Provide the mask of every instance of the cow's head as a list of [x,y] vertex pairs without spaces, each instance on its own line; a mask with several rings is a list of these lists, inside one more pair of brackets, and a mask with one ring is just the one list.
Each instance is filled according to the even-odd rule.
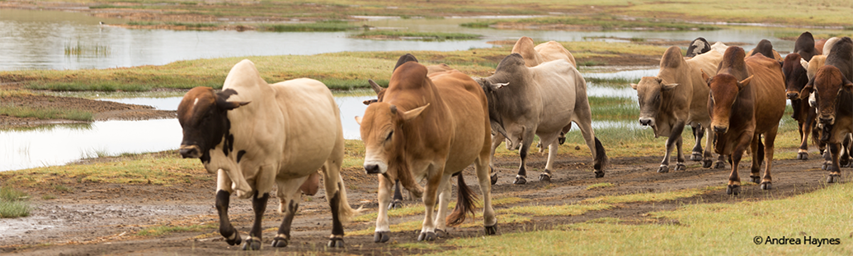
[[731,116],[732,108],[740,92],[746,89],[752,78],[751,76],[743,80],[739,81],[733,76],[728,74],[718,74],[709,80],[710,92],[709,100],[712,106],[711,113],[710,112],[712,118],[711,125],[715,132],[720,133],[725,133],[729,127],[729,121]]
[[632,88],[637,91],[640,110],[639,123],[644,126],[656,127],[656,116],[659,114],[663,99],[663,93],[672,90],[679,85],[676,83],[667,83],[662,79],[658,77],[642,77],[639,83],[635,84],[631,83]]
[[800,62],[804,59],[798,53],[792,53],[787,55],[783,64],[783,71],[786,82],[786,91],[788,99],[792,100],[799,100],[800,96],[799,95],[803,88],[808,82],[808,78],[806,70]]
[[419,116],[424,110],[428,108],[429,104],[409,110],[400,110],[395,106],[385,102],[378,102],[369,105],[365,112],[364,117],[356,117],[356,121],[360,124],[360,129],[361,137],[366,149],[365,155],[364,166],[365,171],[369,174],[385,174],[388,170],[389,162],[393,159],[405,143],[405,137],[401,130],[403,125]]
[[[183,138],[180,148],[180,153],[183,158],[200,158],[202,162],[209,162],[210,158],[208,151],[224,141],[230,143],[227,134],[230,128],[230,123],[227,116],[227,111],[247,104],[250,102],[228,102],[227,100],[231,95],[235,95],[238,93],[230,88],[216,94],[213,89],[209,87],[195,87],[185,95],[177,109],[178,118],[183,130]],[[229,139],[233,142],[233,137]]]
[[836,118],[836,108],[837,97],[845,88],[849,93],[853,87],[853,83],[843,76],[842,72],[836,67],[831,65],[827,65],[820,68],[815,76],[815,79],[811,80],[806,86],[806,88],[812,88],[819,99],[817,109],[819,122],[824,125],[833,125]]

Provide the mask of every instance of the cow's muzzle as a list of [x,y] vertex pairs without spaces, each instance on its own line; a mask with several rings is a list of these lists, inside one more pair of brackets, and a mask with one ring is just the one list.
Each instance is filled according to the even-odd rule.
[[823,116],[823,115],[819,117],[819,122],[823,124],[827,124],[830,125],[834,124],[834,117],[832,116]]
[[788,92],[787,95],[788,99],[793,100],[799,99],[799,92]]
[[714,126],[714,131],[717,133],[726,133],[728,127],[724,126]]
[[640,117],[639,122],[642,126],[654,126],[655,124],[655,123],[654,119],[648,118],[641,118]]
[[195,145],[181,145],[179,150],[182,157],[185,158],[197,158],[201,157],[201,151],[199,147]]
[[365,163],[364,168],[367,174],[380,174],[381,172],[379,165],[375,164],[366,164]]

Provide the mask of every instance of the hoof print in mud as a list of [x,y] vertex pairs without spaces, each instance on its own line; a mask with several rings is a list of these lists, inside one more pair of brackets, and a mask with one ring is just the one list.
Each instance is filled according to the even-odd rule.
[[389,204],[388,209],[390,210],[395,209],[399,209],[403,207],[403,204],[401,200],[395,199]]
[[548,182],[552,181],[551,180],[551,175],[546,173],[543,173],[539,175],[539,181]]
[[384,232],[375,232],[374,238],[374,242],[377,243],[384,243],[390,240],[390,232],[386,231],[382,231]]
[[496,235],[497,233],[497,224],[496,224],[492,226],[486,226],[484,227],[486,236],[487,235]]
[[763,190],[771,190],[772,188],[772,186],[770,182],[760,183],[760,188]]
[[808,160],[808,153],[802,152],[798,153],[798,154],[796,159],[799,160]]
[[327,246],[333,248],[343,248],[344,246],[344,242],[342,238],[331,238],[328,243]]
[[668,173],[669,171],[669,167],[664,165],[660,166],[660,167],[657,172],[660,173]]
[[835,183],[840,182],[840,175],[834,174],[830,174],[827,178],[827,183]]
[[436,238],[436,234],[433,232],[421,232],[419,236],[418,237],[417,241],[434,241]]
[[740,193],[741,187],[740,185],[728,185],[727,187],[726,194],[731,195],[737,195]]
[[274,238],[271,244],[271,247],[276,247],[280,248],[287,247],[289,243],[289,242],[287,239],[279,237],[275,237],[277,238]]
[[525,177],[521,176],[517,176],[513,184],[517,184],[519,185],[528,183]]
[[686,170],[686,165],[682,163],[678,163],[676,166],[675,172],[676,171],[682,171]]
[[251,237],[246,239],[246,243],[242,245],[242,250],[246,250],[257,251],[261,249],[261,240],[258,238],[251,238]]
[[702,153],[698,152],[693,152],[690,158],[691,161],[702,161],[703,158]]

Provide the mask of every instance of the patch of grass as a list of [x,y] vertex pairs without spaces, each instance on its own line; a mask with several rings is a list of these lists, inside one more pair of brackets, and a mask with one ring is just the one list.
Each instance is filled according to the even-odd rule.
[[530,25],[546,29],[552,29],[556,28],[561,29],[594,30],[633,30],[637,29],[652,30],[716,30],[721,28],[717,26],[680,22],[669,20],[662,20],[642,18],[629,18],[605,14],[599,14],[590,16],[554,16],[502,21],[496,22],[498,27],[505,25],[511,27],[517,27],[517,25]]
[[[853,183],[831,184],[817,191],[782,199],[758,201],[746,201],[737,203],[697,204],[686,205],[674,211],[655,212],[650,214],[649,224],[623,224],[615,220],[594,220],[584,223],[565,225],[552,230],[514,233],[492,236],[450,240],[444,245],[459,248],[452,251],[442,251],[439,255],[492,255],[504,253],[508,250],[519,251],[535,255],[565,254],[570,255],[601,255],[606,254],[649,255],[746,255],[761,254],[784,255],[848,255],[853,253],[853,247],[848,242],[850,230],[846,225],[853,216],[853,212],[849,211],[853,205]],[[840,238],[841,245],[822,244],[819,248],[816,244],[772,245],[764,242],[768,238],[792,238],[801,240],[805,237]],[[756,236],[762,238],[758,246],[752,241]]]
[[41,198],[44,200],[49,200],[56,199],[56,196],[51,194],[45,194],[44,196],[43,194]]
[[[392,217],[408,216],[420,214],[423,214],[425,210],[423,204],[418,203],[413,205],[406,206],[402,208],[389,210],[388,213],[389,218]],[[492,198],[492,203],[493,207],[501,205],[511,204],[528,201],[530,199],[526,199],[515,197],[505,197],[501,198]],[[360,215],[353,219],[353,222],[375,221],[378,216],[377,212],[368,213]],[[455,206],[456,201],[453,201],[448,204],[448,208],[452,210]],[[482,198],[478,203],[478,207],[482,207]]]
[[692,197],[710,191],[722,189],[723,187],[718,186],[714,187],[711,187],[673,191],[658,193],[640,193],[617,196],[604,196],[586,199],[581,202],[586,203],[597,204],[601,203],[616,204],[623,203],[646,202],[656,202],[674,200],[676,199]]
[[0,104],[0,115],[5,115],[19,117],[32,117],[40,119],[63,119],[85,121],[93,121],[93,114],[90,112],[73,109],[43,108],[35,108],[23,106],[17,106],[9,104]]
[[601,203],[595,203],[591,204],[575,204],[553,205],[542,205],[520,206],[496,210],[500,214],[527,214],[535,216],[574,216],[583,214],[589,211],[605,210],[613,208],[613,205]]
[[58,191],[59,192],[63,192],[68,193],[73,192],[73,188],[71,188],[67,186],[60,184],[58,184],[54,186],[54,190]]
[[607,182],[603,182],[605,183],[598,183],[587,186],[586,190],[591,190],[601,188],[611,187],[615,186],[614,184]]
[[142,236],[159,236],[171,233],[178,232],[197,232],[215,228],[219,227],[215,224],[211,223],[203,225],[179,226],[157,226],[144,229],[138,232],[137,235]]
[[360,28],[345,21],[331,20],[333,21],[323,21],[312,23],[281,24],[267,25],[259,25],[258,30],[264,31],[287,32],[329,32],[346,31]]
[[475,21],[477,22],[473,22],[461,23],[460,25],[461,27],[480,28],[488,28],[492,25],[497,24],[497,22],[495,21]]
[[29,216],[31,208],[28,199],[28,195],[24,192],[6,187],[0,187],[0,218],[11,218],[24,217]]
[[628,120],[636,118],[639,112],[639,106],[633,98],[623,97],[606,97],[593,96],[588,97],[589,103],[592,108],[592,114],[593,120]]
[[392,39],[415,40],[456,40],[477,39],[483,36],[475,34],[456,33],[434,32],[423,32],[401,31],[379,30],[377,31],[367,31],[351,36],[357,38],[380,39]]

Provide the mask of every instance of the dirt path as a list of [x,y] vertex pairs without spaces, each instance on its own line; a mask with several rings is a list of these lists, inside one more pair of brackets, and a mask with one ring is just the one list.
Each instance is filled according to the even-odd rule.
[[[216,231],[218,226],[213,196],[214,180],[193,184],[176,184],[171,186],[141,185],[89,184],[76,187],[52,200],[42,200],[41,195],[49,192],[38,189],[28,190],[36,207],[31,217],[15,219],[0,219],[0,253],[13,253],[24,255],[142,254],[146,255],[185,254],[233,255],[239,251],[239,246],[228,246]],[[662,192],[724,185],[729,170],[703,169],[692,163],[688,170],[663,174],[656,173],[660,156],[611,159],[611,167],[604,178],[594,179],[587,159],[559,156],[551,184],[533,181],[525,185],[512,185],[517,157],[503,157],[497,164],[500,168],[500,181],[493,188],[493,197],[521,197],[530,201],[496,207],[497,209],[527,205],[565,204],[599,196],[649,192]],[[675,209],[684,204],[751,201],[783,198],[816,190],[824,186],[825,172],[819,169],[821,161],[814,158],[808,161],[790,160],[775,160],[773,190],[765,192],[755,185],[744,186],[741,196],[726,196],[723,188],[689,198],[661,202],[620,204],[611,210],[593,211],[577,216],[531,217],[531,222],[499,225],[499,233],[508,233],[580,222],[603,217],[619,218],[632,223],[651,223],[643,215],[649,212]],[[292,244],[280,252],[342,252],[354,254],[419,253],[421,249],[404,249],[373,243],[373,235],[346,236],[346,250],[329,250],[324,247],[330,230],[331,220],[324,194],[320,192],[300,205],[300,214],[294,221]],[[357,170],[349,170],[345,172],[351,205],[373,211],[377,208],[374,179]],[[250,200],[233,199],[230,212],[234,224],[243,236],[247,234],[252,222]],[[264,218],[264,256],[277,252],[269,244],[282,218],[276,211],[278,204],[272,199]],[[147,227],[167,224],[186,227],[201,225],[200,231],[175,232],[159,236],[137,236],[137,232]],[[482,227],[474,228],[449,228],[451,238],[482,236]],[[415,242],[416,232],[393,232],[391,243]],[[531,155],[530,166],[537,171],[544,167],[544,153]],[[374,225],[372,221],[345,225],[347,231],[363,230]],[[422,215],[391,218],[392,224],[422,219]],[[616,186],[587,190],[587,186],[608,181]],[[469,184],[476,184],[473,176],[466,175]],[[528,177],[538,177],[539,172],[531,171]],[[408,199],[407,204],[419,203]],[[434,242],[441,244],[449,238]]]

